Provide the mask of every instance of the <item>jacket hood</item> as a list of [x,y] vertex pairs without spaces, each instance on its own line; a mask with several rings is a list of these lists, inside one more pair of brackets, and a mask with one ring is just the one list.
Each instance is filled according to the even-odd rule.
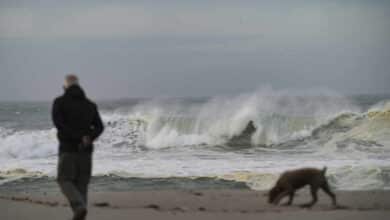
[[85,93],[81,87],[77,85],[74,85],[65,90],[65,96],[71,97],[77,99],[85,99],[86,97]]

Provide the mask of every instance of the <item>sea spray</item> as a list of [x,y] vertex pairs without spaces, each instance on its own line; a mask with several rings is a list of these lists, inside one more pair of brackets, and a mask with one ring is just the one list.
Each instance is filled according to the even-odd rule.
[[[277,91],[270,89],[262,89],[253,93],[196,100],[192,99],[148,99],[135,102],[116,104],[109,108],[103,104],[101,109],[106,127],[105,133],[96,143],[94,158],[94,175],[110,178],[110,174],[123,174],[126,178],[137,177],[143,178],[198,177],[224,178],[236,181],[245,181],[253,189],[267,188],[279,173],[287,169],[309,166],[320,167],[327,165],[332,183],[336,188],[365,189],[381,189],[389,187],[388,171],[390,166],[390,123],[388,99],[374,100],[368,106],[366,97],[363,104],[357,99],[330,94],[297,94],[287,91]],[[8,109],[13,112],[0,112],[4,116],[0,125],[0,179],[5,182],[16,180],[24,176],[38,172],[44,176],[55,177],[56,173],[58,143],[56,139],[56,132],[50,121],[50,108],[47,102],[32,112],[29,102]],[[257,128],[248,145],[226,145],[232,137],[240,134],[251,119]],[[14,111],[19,111],[24,120],[15,120]],[[19,169],[26,170],[24,174],[12,172]],[[8,172],[16,175],[4,175]]]

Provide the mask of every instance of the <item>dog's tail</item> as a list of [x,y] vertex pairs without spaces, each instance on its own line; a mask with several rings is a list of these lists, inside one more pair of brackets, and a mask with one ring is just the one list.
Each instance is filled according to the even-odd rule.
[[327,169],[327,167],[325,165],[322,170],[322,174],[325,176]]

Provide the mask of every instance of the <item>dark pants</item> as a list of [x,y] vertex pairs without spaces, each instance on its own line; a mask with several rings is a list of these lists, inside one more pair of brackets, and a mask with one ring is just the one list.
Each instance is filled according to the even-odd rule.
[[61,153],[59,156],[58,169],[58,173],[57,180],[61,189],[62,193],[65,195],[69,202],[73,211],[75,214],[81,210],[86,210],[87,206],[87,201],[88,185],[90,180],[92,167],[92,157],[90,153]]

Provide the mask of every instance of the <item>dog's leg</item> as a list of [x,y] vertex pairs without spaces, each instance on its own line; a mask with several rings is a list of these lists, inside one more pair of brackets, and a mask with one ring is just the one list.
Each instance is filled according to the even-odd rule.
[[290,206],[292,203],[295,195],[295,191],[291,190],[293,191],[290,191],[289,196],[289,200],[284,204],[282,205],[286,206]]
[[308,203],[301,205],[302,208],[309,208],[313,206],[317,201],[318,199],[317,195],[318,189],[318,187],[311,185],[310,188],[311,186],[310,190],[311,190],[312,201]]
[[327,181],[325,181],[323,185],[321,187],[323,191],[331,197],[333,206],[336,207],[338,207],[335,194],[330,190],[329,186]]
[[274,205],[278,205],[281,199],[282,200],[287,194],[288,196],[289,192],[288,190],[284,191],[283,191],[280,193],[279,194],[275,199],[273,203]]

